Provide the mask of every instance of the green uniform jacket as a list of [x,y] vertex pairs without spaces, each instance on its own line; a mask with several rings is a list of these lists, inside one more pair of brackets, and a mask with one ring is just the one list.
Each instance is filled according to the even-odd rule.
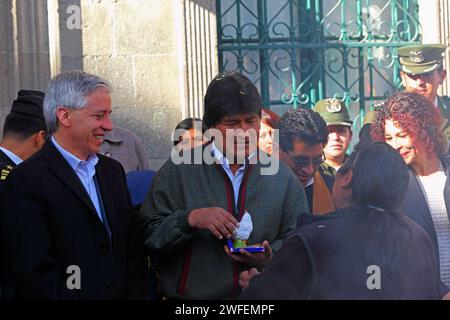
[[446,122],[443,127],[443,136],[446,136],[448,141],[450,141],[450,97],[446,96],[438,96],[438,107],[441,112],[441,114],[446,121]]
[[[323,174],[328,175],[334,178],[335,178],[336,174],[336,170],[330,165],[326,162],[325,162],[319,167],[319,171]],[[331,193],[331,190],[330,191]]]
[[261,168],[270,166],[259,163],[247,166],[240,190],[239,201],[239,208],[234,209],[234,201],[233,188],[221,165],[215,164],[175,164],[169,159],[158,172],[154,179],[149,193],[141,209],[141,226],[144,233],[146,247],[152,254],[158,254],[157,272],[159,276],[161,295],[177,299],[218,299],[234,297],[239,293],[238,278],[239,272],[248,266],[239,265],[227,256],[224,250],[225,242],[219,240],[208,230],[193,229],[188,225],[187,216],[194,209],[206,207],[221,207],[237,216],[242,215],[245,209],[250,213],[253,221],[253,230],[248,241],[249,245],[268,240],[275,252],[280,249],[283,241],[295,227],[298,216],[309,212],[304,190],[290,169],[280,162],[279,169],[275,175],[261,175]]

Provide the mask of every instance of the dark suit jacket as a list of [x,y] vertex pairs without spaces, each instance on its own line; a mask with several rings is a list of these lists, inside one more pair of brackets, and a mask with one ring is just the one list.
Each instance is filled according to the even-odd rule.
[[[438,242],[436,233],[430,211],[429,210],[425,196],[423,193],[418,181],[415,173],[410,169],[410,175],[408,189],[403,205],[403,209],[406,215],[407,215],[423,227],[431,239],[437,253],[438,251]],[[450,173],[450,159],[446,156],[442,161],[444,165],[447,178],[444,189],[444,197],[448,215],[450,220],[450,179],[448,178]],[[444,295],[450,290],[441,282],[441,294]],[[439,259],[439,255],[437,255],[437,266],[440,267]],[[438,271],[440,275],[440,269]]]
[[[89,197],[77,175],[51,142],[47,141],[42,150],[13,170],[6,182],[1,213],[2,236],[5,246],[5,254],[17,286],[17,298],[36,299],[88,299],[145,298],[148,284],[142,243],[137,239],[136,217],[132,209],[123,169],[117,161],[100,155],[96,170],[96,176],[112,236],[111,240],[105,226],[99,218]],[[67,280],[74,273],[67,273],[68,267],[74,265],[81,269],[81,289],[68,289]]]
[[4,186],[4,182],[6,181],[6,176],[9,175],[10,169],[7,167],[14,167],[16,166],[14,162],[2,151],[0,149],[0,194]]
[[[7,176],[8,178],[12,166],[12,168],[16,166],[14,162],[2,151],[0,149],[0,198],[1,200],[1,195]],[[3,293],[7,276],[7,272],[6,268],[3,263],[3,257],[0,256],[0,299],[2,298],[4,294]],[[0,241],[0,245],[1,247],[1,243]]]

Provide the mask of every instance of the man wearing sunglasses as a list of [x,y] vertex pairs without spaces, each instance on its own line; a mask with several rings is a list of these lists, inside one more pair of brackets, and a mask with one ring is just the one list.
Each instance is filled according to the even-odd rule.
[[282,116],[278,123],[280,151],[280,159],[290,167],[304,187],[306,194],[310,211],[312,214],[322,215],[335,210],[331,196],[331,192],[334,179],[332,175],[322,170],[318,170],[325,160],[324,151],[324,146],[327,144],[328,134],[327,124],[318,113],[308,109],[290,110]]

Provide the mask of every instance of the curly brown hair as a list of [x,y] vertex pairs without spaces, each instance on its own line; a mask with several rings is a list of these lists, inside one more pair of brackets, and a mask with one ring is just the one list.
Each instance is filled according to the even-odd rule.
[[444,154],[444,148],[441,142],[440,127],[441,117],[438,109],[425,97],[416,93],[411,93],[403,92],[394,94],[380,107],[377,110],[377,116],[375,121],[372,125],[371,135],[374,140],[385,141],[385,124],[386,120],[392,120],[398,123],[401,128],[405,130],[408,134],[416,136],[416,141],[422,145],[427,152],[435,153],[438,157]]

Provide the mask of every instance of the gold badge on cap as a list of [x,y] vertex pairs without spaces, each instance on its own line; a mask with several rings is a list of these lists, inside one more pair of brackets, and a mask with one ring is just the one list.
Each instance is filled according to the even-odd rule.
[[327,104],[326,108],[327,112],[332,113],[336,113],[341,111],[341,105],[339,101],[335,98],[331,98],[327,100]]
[[419,50],[411,50],[410,53],[410,59],[415,63],[419,63],[423,62],[425,58],[424,57],[423,52]]

